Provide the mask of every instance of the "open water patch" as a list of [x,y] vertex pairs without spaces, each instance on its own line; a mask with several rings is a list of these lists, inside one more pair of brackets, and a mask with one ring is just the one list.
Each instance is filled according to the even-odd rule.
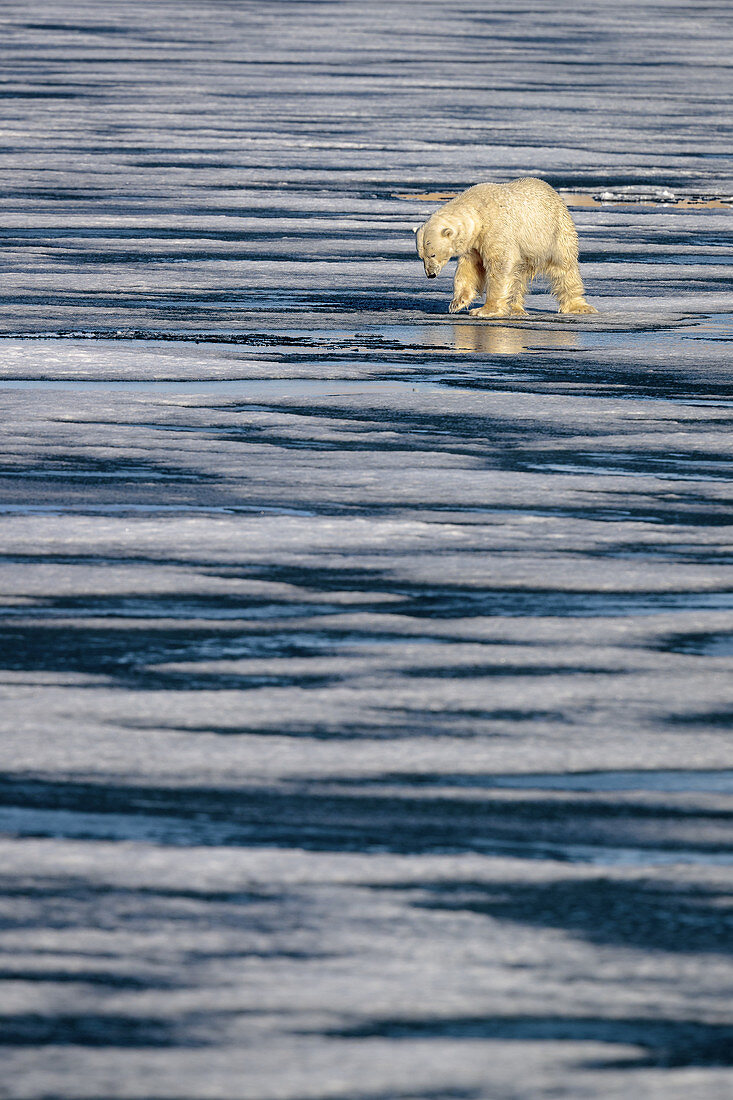
[[497,788],[501,789],[606,792],[641,791],[654,791],[670,793],[685,793],[692,792],[733,795],[733,769],[698,770],[694,769],[661,769],[657,770],[626,770],[577,773],[527,773],[507,775],[397,773],[381,777],[386,782],[405,783],[419,787],[459,787],[483,789]]
[[638,1055],[628,1048],[619,1060],[600,1062],[604,1066],[628,1070],[654,1066],[669,1067],[729,1066],[733,1064],[733,1026],[715,1023],[710,1024],[692,1020],[663,1020],[650,1017],[601,1017],[547,1015],[501,1016],[487,1014],[475,1017],[430,1016],[407,1018],[386,1018],[369,1020],[325,1032],[329,1037],[344,1039],[384,1039],[394,1041],[485,1041],[600,1043],[639,1049]]
[[557,929],[592,944],[690,955],[700,953],[723,956],[729,954],[733,924],[733,912],[728,905],[727,891],[699,885],[607,876],[600,872],[590,876],[565,875],[550,881],[475,881],[454,878],[447,882],[425,880],[382,887],[386,893],[397,892],[409,904],[422,909],[471,913],[493,920],[507,920],[514,924]]
[[678,864],[733,866],[733,849],[723,833],[731,814],[704,806],[690,809],[625,801],[618,803],[570,796],[564,799],[530,792],[523,798],[480,794],[407,791],[350,788],[349,781],[303,783],[284,787],[254,785],[238,788],[169,788],[116,783],[87,783],[7,777],[0,779],[0,831],[13,836],[125,841],[168,846],[278,848],[318,852],[386,853],[408,855],[472,853],[603,866],[670,866]]
[[733,656],[733,631],[692,631],[688,633],[675,634],[659,642],[659,648],[666,652],[674,652],[703,657],[723,658]]

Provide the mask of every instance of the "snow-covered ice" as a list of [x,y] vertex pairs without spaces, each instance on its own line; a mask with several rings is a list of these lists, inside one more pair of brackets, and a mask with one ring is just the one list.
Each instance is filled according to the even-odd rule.
[[[479,1100],[574,1097],[722,1100],[733,1088],[731,865],[733,646],[730,5],[720,2],[528,3],[287,2],[31,0],[2,6],[0,374],[0,757],[0,1096],[20,1100]],[[435,205],[434,195],[523,174],[541,175],[566,193],[581,234],[581,268],[598,317],[560,317],[541,286],[529,297],[529,321],[484,323],[448,314],[449,276],[426,283],[410,231]]]

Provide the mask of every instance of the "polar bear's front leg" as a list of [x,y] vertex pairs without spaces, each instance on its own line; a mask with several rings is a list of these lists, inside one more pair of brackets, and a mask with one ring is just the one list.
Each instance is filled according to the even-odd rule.
[[472,250],[459,258],[454,279],[453,298],[448,309],[452,314],[467,307],[484,289],[486,278],[486,272],[480,254]]
[[489,271],[487,293],[485,304],[470,311],[472,315],[480,317],[500,317],[509,315],[518,273],[519,257],[506,257],[500,262],[492,263]]
[[510,315],[515,316],[528,316],[527,312],[524,307],[524,300],[528,284],[531,280],[533,276],[533,270],[531,265],[525,263],[517,268],[514,273],[514,284],[512,288],[509,309]]

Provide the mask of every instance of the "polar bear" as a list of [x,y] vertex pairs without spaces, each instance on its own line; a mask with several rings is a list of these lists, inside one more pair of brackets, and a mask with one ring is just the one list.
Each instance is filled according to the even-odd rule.
[[459,255],[450,312],[454,313],[468,307],[474,298],[486,290],[485,304],[469,312],[478,317],[526,316],[523,304],[528,284],[537,274],[547,274],[561,313],[590,314],[598,311],[587,302],[578,266],[578,236],[573,222],[564,201],[548,183],[536,178],[520,178],[504,184],[480,184],[473,186],[439,208],[416,232],[417,250],[428,278],[435,278],[452,256]]

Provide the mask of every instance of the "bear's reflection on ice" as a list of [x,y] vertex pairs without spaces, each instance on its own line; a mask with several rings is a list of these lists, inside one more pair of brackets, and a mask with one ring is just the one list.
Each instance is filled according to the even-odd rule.
[[457,324],[423,328],[421,335],[425,350],[453,350],[457,352],[478,352],[492,354],[515,354],[547,348],[576,348],[578,344],[578,333],[570,329],[556,330],[541,329],[533,330],[527,326],[516,326],[485,324]]

